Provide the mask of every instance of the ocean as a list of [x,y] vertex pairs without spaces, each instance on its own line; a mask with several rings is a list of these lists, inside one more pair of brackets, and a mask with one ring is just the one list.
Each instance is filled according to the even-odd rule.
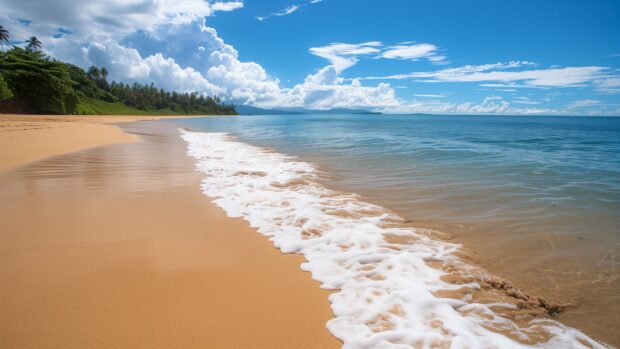
[[[481,270],[502,280],[503,289],[514,287],[527,295],[528,301],[544,298],[546,316],[580,330],[593,337],[618,346],[620,337],[610,329],[620,327],[620,280],[620,118],[586,117],[518,116],[358,115],[297,115],[217,117],[174,121],[192,132],[183,133],[200,171],[206,173],[202,189],[232,216],[241,216],[274,240],[275,246],[286,252],[304,253],[309,262],[302,266],[326,287],[341,290],[330,299],[336,317],[327,325],[334,336],[361,347],[374,343],[417,343],[418,339],[395,330],[409,327],[438,333],[436,339],[459,338],[455,316],[427,297],[471,282],[448,280],[442,274],[455,264],[468,265],[457,273],[462,278],[468,272],[487,281],[491,276],[480,277]],[[546,336],[532,330],[532,323],[517,328],[508,337],[522,344],[551,343],[561,337],[582,338],[561,325],[549,325]],[[499,311],[489,304],[506,300],[499,296],[482,308],[501,315],[490,326],[483,315],[451,305],[459,314],[477,318],[473,323],[497,330],[506,326],[501,319],[523,316]],[[480,335],[468,343],[498,345],[497,338],[472,325],[469,330]],[[390,298],[396,290],[424,300],[416,304]],[[413,320],[412,314],[436,306],[428,318]],[[374,262],[357,261],[354,267],[340,257],[370,259]],[[361,323],[371,330],[364,337],[358,333]],[[410,270],[399,270],[403,263],[417,266]],[[368,297],[375,306],[359,307]],[[525,314],[540,319],[537,309]],[[470,304],[478,291],[468,291]],[[418,294],[411,289],[424,289],[430,293]],[[431,325],[440,318],[441,326]]]

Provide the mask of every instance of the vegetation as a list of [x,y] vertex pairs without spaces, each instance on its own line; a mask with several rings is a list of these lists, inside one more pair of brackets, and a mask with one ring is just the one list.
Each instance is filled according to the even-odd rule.
[[[170,115],[192,114],[196,115],[219,114],[236,114],[234,106],[223,104],[219,98],[206,96],[194,92],[190,93],[171,92],[156,88],[154,84],[128,84],[108,81],[109,71],[105,68],[91,67],[86,71],[79,67],[50,58],[41,52],[42,44],[34,35],[26,43],[26,48],[14,47],[6,52],[0,52],[0,112],[36,113],[47,114],[89,114]],[[9,33],[0,25],[0,44],[8,43]]]
[[0,101],[12,99],[13,98],[13,94],[11,90],[8,87],[1,73],[0,74]]
[[14,102],[24,106],[24,110],[37,113],[64,114],[74,114],[78,103],[78,97],[72,86],[72,82],[66,64],[51,60],[38,51],[27,51],[16,47],[0,57],[0,72],[6,80],[8,88],[12,91]]
[[0,46],[1,44],[4,50],[5,43],[7,45],[8,45],[10,36],[8,32],[4,27],[0,25]]
[[112,82],[109,88],[109,92],[118,100],[131,107],[142,110],[160,110],[165,114],[173,114],[177,113],[182,114],[236,114],[234,106],[230,105],[223,105],[218,97],[207,97],[194,93],[181,93],[164,91],[163,89],[157,89],[154,84],[144,85],[135,83],[131,86],[123,83]]
[[27,40],[26,39],[27,47],[26,45],[26,50],[30,52],[34,51],[38,51],[42,48],[42,44],[36,36],[32,36],[32,37]]

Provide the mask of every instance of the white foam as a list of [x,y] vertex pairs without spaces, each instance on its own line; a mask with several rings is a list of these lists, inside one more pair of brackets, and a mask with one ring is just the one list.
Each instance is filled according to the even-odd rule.
[[[300,267],[322,283],[322,288],[339,290],[328,297],[335,317],[326,324],[330,332],[345,343],[343,348],[518,348],[529,347],[484,327],[485,322],[503,323],[507,328],[519,328],[508,319],[498,316],[486,305],[434,296],[432,292],[461,287],[440,280],[444,272],[429,266],[424,260],[458,261],[454,254],[460,246],[436,240],[413,229],[392,224],[400,219],[378,206],[361,201],[354,195],[340,194],[317,183],[317,171],[314,166],[291,157],[239,142],[224,134],[182,131],[182,137],[188,144],[188,154],[197,160],[196,169],[205,174],[202,190],[232,217],[242,217],[261,233],[270,237],[276,247],[285,253],[302,253],[308,261]],[[586,348],[584,342],[597,349],[602,346],[578,331],[551,320],[541,320],[538,324],[553,334],[549,341],[536,347],[553,348]],[[386,241],[386,235],[411,237],[415,242],[408,244],[392,244]],[[475,311],[463,315],[468,306]]]

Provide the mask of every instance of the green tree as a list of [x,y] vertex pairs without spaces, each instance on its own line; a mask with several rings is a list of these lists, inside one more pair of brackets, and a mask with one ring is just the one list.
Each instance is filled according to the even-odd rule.
[[102,89],[107,90],[109,90],[109,84],[107,79],[109,75],[109,71],[104,67],[102,67],[100,71],[100,76],[99,85]]
[[12,92],[9,88],[1,73],[0,74],[0,101],[11,99],[13,97],[13,93]]
[[73,88],[81,99],[84,97],[97,100],[102,100],[108,102],[115,102],[116,98],[106,91],[102,90],[94,80],[82,69],[76,66],[69,64],[64,64],[68,67],[71,80],[72,80]]
[[8,31],[2,26],[0,24],[0,43],[2,46],[4,51],[4,48],[5,44],[9,45],[9,40],[10,36]]
[[26,51],[31,52],[35,51],[35,52],[40,50],[42,48],[42,44],[40,40],[35,36],[33,36],[26,40],[27,45],[26,47]]
[[14,100],[22,106],[36,113],[63,114],[73,114],[76,110],[79,99],[72,86],[72,82],[67,65],[61,62],[53,61],[38,51],[29,51],[16,47],[5,53],[5,59],[0,61],[0,70],[14,96]]
[[101,76],[101,74],[100,70],[94,65],[90,67],[87,72],[87,76],[92,80],[96,82],[98,82]]
[[100,71],[101,78],[107,81],[107,79],[109,75],[109,71],[106,69],[108,68],[102,67]]

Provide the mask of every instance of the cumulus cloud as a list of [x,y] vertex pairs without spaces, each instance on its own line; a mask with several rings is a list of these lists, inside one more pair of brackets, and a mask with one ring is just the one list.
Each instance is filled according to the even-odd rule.
[[108,67],[112,78],[134,80],[145,83],[154,82],[165,89],[180,91],[196,91],[212,95],[217,95],[239,103],[257,104],[282,98],[278,80],[270,77],[261,65],[253,62],[241,62],[237,51],[232,46],[225,43],[218,35],[215,29],[206,26],[203,19],[201,24],[193,23],[179,27],[174,33],[167,32],[167,28],[162,29],[168,36],[187,35],[191,31],[191,39],[180,49],[184,50],[192,47],[201,54],[194,66],[201,68],[182,67],[174,59],[159,53],[143,58],[136,49],[130,48],[111,40],[101,43],[92,43],[83,49],[87,61],[91,64]]
[[[44,23],[39,27],[31,26],[24,30],[24,36],[35,34],[46,42],[45,49],[54,56],[85,67],[91,64],[108,67],[113,79],[146,83],[154,82],[158,87],[179,91],[196,91],[207,94],[220,96],[245,103],[259,103],[268,100],[281,99],[279,80],[271,78],[259,64],[252,62],[241,62],[238,58],[238,52],[219,37],[214,29],[206,26],[204,17],[212,15],[215,11],[230,11],[243,7],[242,1],[227,1],[209,2],[201,0],[114,0],[103,2],[89,2],[74,0],[35,0],[26,2],[14,0],[0,2],[0,9],[9,18],[28,18],[34,23]],[[120,43],[122,39],[139,30],[148,32],[150,38],[170,42],[170,48],[182,50],[193,48],[199,55],[196,65],[183,67],[173,58],[157,52],[144,58],[136,49]],[[63,38],[54,38],[52,34],[56,32],[60,22],[76,33]],[[20,31],[11,29],[12,34]]]
[[190,67],[183,68],[171,58],[166,58],[160,53],[143,58],[137,50],[120,45],[113,41],[107,41],[103,43],[93,43],[81,49],[88,61],[95,65],[108,67],[112,78],[127,79],[143,83],[149,83],[153,82],[160,88],[182,92],[196,91],[200,93],[212,95],[218,95],[224,92],[222,88],[213,84],[206,79],[197,71]]
[[[11,32],[21,36],[18,19],[26,19],[32,22],[29,32],[35,31],[41,37],[47,38],[55,35],[60,27],[70,30],[75,38],[82,41],[94,40],[116,39],[139,30],[151,31],[164,24],[187,24],[213,14],[218,11],[230,11],[243,7],[242,1],[210,2],[202,0],[118,0],[96,1],[68,0],[3,0],[0,4],[0,13],[3,20],[11,25]],[[23,35],[20,39],[25,39],[28,35]]]
[[317,73],[307,76],[304,82],[296,85],[292,88],[287,90],[283,90],[279,98],[269,102],[259,104],[260,106],[269,107],[285,106],[294,107],[304,107],[312,109],[325,109],[337,107],[349,108],[354,107],[380,107],[397,106],[399,103],[396,98],[394,89],[391,88],[389,84],[381,83],[376,86],[363,86],[359,80],[354,80],[349,83],[345,83],[338,75],[336,70],[331,64],[319,70]]

